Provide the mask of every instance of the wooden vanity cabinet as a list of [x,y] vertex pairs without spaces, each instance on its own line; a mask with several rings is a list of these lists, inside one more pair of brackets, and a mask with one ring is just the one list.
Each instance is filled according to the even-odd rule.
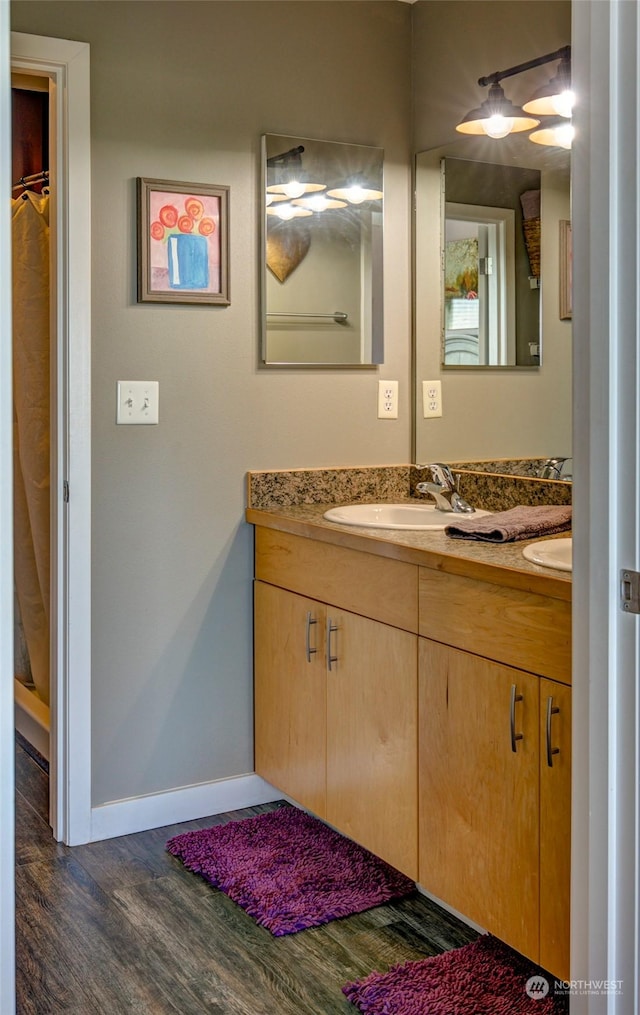
[[[417,572],[414,566],[273,531],[257,529],[256,538],[255,627],[255,765],[257,773],[293,799],[411,877],[417,878]],[[410,631],[381,621],[390,616],[415,629]],[[385,586],[395,590],[401,597],[388,601]],[[332,601],[314,597],[333,592]],[[303,586],[314,598],[296,591]],[[343,607],[360,605],[361,612]]]
[[566,601],[420,568],[420,634],[419,661],[419,807],[419,882],[430,892],[560,978],[569,978],[570,755],[570,688],[552,676],[570,681],[570,604]]
[[257,525],[255,600],[255,771],[289,797],[421,883],[426,890],[560,978],[569,979],[571,603],[561,587],[558,598],[531,591],[518,578],[505,585],[448,572]]
[[[425,889],[524,954],[536,957],[538,950],[539,847],[538,722],[539,690],[537,678],[436,642],[420,638],[420,734],[419,881]],[[516,687],[514,709],[516,753],[512,753],[510,733],[512,687]]]
[[570,871],[571,849],[570,843],[571,791],[571,688],[558,682],[542,679],[540,685],[540,866],[541,873],[540,894],[540,964],[546,969],[565,980],[570,979]]
[[325,629],[325,610],[324,605],[258,581],[254,583],[255,643],[254,686],[255,734],[255,769],[266,780],[322,819],[326,819],[326,694],[324,649],[317,650],[317,640]]

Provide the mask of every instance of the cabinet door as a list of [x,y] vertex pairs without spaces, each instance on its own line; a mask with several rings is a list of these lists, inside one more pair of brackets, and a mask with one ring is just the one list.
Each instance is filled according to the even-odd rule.
[[327,820],[349,836],[411,877],[417,878],[417,641],[416,635],[327,606],[327,621],[333,628],[329,644],[332,661],[327,677]]
[[[419,802],[420,882],[425,889],[529,957],[537,959],[539,930],[539,770],[538,737],[539,691],[538,678],[524,672],[421,638],[419,671],[420,691],[420,781]],[[517,699],[512,707],[513,685]]]
[[325,774],[326,686],[324,648],[325,607],[317,602],[260,582],[254,582],[255,629],[255,766],[257,774],[323,819],[326,811]]
[[541,759],[540,790],[540,964],[556,976],[565,980],[570,979],[570,843],[571,783],[571,688],[549,680],[542,680],[540,688],[541,703],[540,716],[540,755]]

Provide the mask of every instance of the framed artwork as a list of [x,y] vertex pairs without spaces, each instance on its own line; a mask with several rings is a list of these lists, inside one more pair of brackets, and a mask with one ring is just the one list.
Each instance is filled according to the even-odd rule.
[[137,178],[138,302],[229,305],[229,187],[144,178]]
[[572,319],[572,237],[571,222],[567,220],[560,220],[559,227],[560,246],[559,251],[559,316],[561,320]]

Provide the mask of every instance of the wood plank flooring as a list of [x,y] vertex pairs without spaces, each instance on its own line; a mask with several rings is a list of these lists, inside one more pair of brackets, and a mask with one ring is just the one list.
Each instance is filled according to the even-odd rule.
[[419,959],[473,940],[477,934],[420,895],[287,937],[275,938],[220,892],[186,870],[164,849],[167,838],[180,832],[257,814],[278,805],[267,805],[72,848],[55,843],[47,822],[48,777],[19,745],[16,749],[16,839],[17,1015],[129,1015],[136,1012],[145,1015],[340,1015],[355,1015],[356,1010],[341,993],[343,983],[407,960]]

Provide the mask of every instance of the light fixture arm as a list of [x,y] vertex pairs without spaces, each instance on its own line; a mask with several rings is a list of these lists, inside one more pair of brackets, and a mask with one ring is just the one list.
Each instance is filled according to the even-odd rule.
[[483,87],[493,84],[499,83],[502,79],[513,76],[536,67],[561,59],[569,60],[571,55],[571,46],[567,45],[553,52],[509,68],[505,70],[497,71],[487,76],[482,77],[478,79],[478,84]]
[[305,150],[303,145],[300,145],[280,154],[269,157],[266,161],[266,166],[273,167],[280,165],[286,166],[293,163],[300,166],[301,162],[300,156]]

